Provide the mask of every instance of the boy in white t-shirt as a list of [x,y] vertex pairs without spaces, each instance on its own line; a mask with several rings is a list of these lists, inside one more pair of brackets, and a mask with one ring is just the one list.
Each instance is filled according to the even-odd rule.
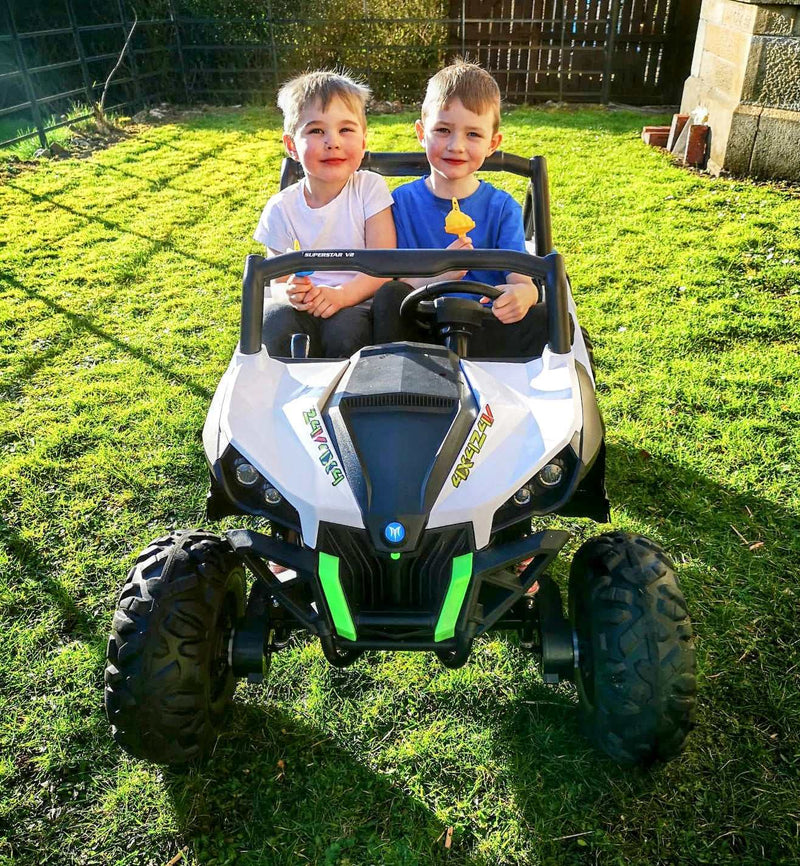
[[[268,257],[293,249],[296,241],[301,249],[342,249],[395,248],[396,238],[391,209],[392,199],[383,177],[372,172],[358,170],[366,148],[366,105],[371,91],[342,73],[319,71],[304,74],[286,83],[278,93],[278,104],[284,115],[284,144],[290,156],[302,163],[305,178],[271,197],[262,214],[253,237],[266,246]],[[311,357],[347,357],[371,341],[370,305],[372,297],[384,280],[357,273],[324,271],[307,276],[290,275],[272,283],[272,298],[265,302],[262,339],[271,357],[289,357],[292,333],[306,333],[311,339]]]

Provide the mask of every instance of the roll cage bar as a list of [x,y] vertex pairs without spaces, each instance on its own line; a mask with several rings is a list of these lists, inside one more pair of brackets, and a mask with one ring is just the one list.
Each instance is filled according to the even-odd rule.
[[[512,271],[536,278],[543,287],[547,309],[548,345],[554,354],[566,354],[571,348],[569,321],[567,279],[563,258],[553,248],[549,201],[548,178],[545,157],[537,156],[529,159],[497,151],[484,162],[481,171],[506,171],[529,179],[523,211],[526,240],[533,240],[536,255],[506,250],[312,250],[293,252],[267,259],[258,255],[247,255],[244,269],[240,341],[240,351],[244,354],[257,354],[261,348],[261,333],[265,284],[273,278],[305,270],[325,271],[348,270],[391,279],[414,276],[435,276],[450,270],[477,269]],[[387,176],[421,176],[428,173],[429,167],[424,153],[366,153],[360,167]],[[282,189],[304,176],[301,163],[286,157],[282,165],[280,183]]]

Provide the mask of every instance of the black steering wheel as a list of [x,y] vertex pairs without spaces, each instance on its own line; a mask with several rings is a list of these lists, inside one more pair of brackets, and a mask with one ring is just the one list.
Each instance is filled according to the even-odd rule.
[[400,309],[401,318],[407,322],[423,321],[428,322],[436,317],[440,323],[447,321],[445,309],[437,315],[435,300],[456,293],[474,295],[476,300],[460,298],[456,299],[468,303],[473,314],[470,318],[474,322],[474,313],[479,311],[482,316],[493,316],[491,309],[479,303],[478,299],[483,296],[495,301],[503,293],[495,286],[474,280],[444,280],[425,285],[413,291],[403,299]]
[[[408,324],[416,323],[430,327],[435,323],[447,347],[461,357],[467,356],[470,337],[477,332],[486,320],[493,317],[492,309],[481,304],[478,299],[485,296],[493,300],[499,297],[503,292],[496,287],[479,281],[445,280],[418,288],[405,297],[400,308],[401,319]],[[450,297],[454,293],[471,295],[475,298]]]

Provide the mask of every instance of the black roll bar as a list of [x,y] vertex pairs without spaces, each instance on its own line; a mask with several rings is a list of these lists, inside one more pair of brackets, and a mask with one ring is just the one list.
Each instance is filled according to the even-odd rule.
[[[498,150],[484,161],[480,171],[501,171],[529,178],[523,209],[523,216],[526,240],[533,240],[536,254],[541,257],[553,252],[552,230],[549,199],[549,189],[546,159],[542,156],[535,156],[529,159]],[[429,173],[430,168],[424,152],[374,153],[367,151],[364,156],[360,168],[373,171],[385,176],[421,176]],[[298,181],[303,175],[303,169],[298,161],[288,157],[283,160],[280,179],[280,189]]]
[[247,255],[244,269],[240,342],[240,349],[243,354],[257,354],[260,350],[265,285],[274,278],[302,271],[354,271],[388,279],[433,276],[452,270],[474,269],[511,271],[537,278],[544,287],[547,307],[548,345],[554,354],[566,354],[570,349],[570,339],[567,282],[563,258],[554,251],[545,256],[534,256],[517,251],[499,250],[441,250],[399,249],[371,250],[310,250],[294,252],[270,258],[254,255]]

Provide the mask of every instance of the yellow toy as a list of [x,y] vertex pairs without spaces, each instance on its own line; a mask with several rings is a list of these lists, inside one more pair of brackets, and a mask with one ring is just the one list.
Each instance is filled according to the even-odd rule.
[[452,198],[452,209],[448,214],[445,221],[445,232],[455,234],[462,239],[466,238],[466,233],[474,229],[476,225],[473,219],[461,211],[456,197]]

